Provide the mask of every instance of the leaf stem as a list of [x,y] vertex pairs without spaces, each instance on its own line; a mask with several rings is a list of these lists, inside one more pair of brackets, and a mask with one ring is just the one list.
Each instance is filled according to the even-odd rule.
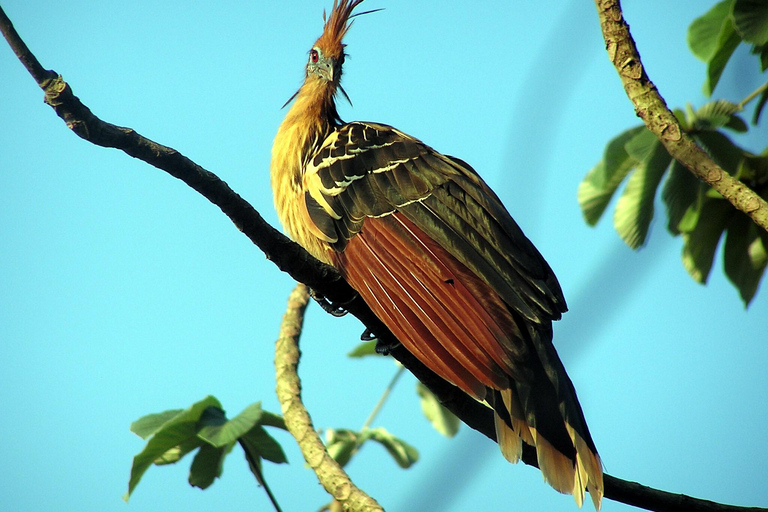
[[406,367],[400,366],[388,385],[371,413],[363,425],[362,430],[368,429],[371,425],[385,403],[392,390],[403,373]]
[[767,89],[768,89],[768,81],[759,87],[745,98],[741,102],[737,104],[737,108],[739,111],[743,110],[746,105],[753,100]]
[[259,484],[263,487],[276,512],[282,512],[282,511],[276,499],[266,481],[261,470],[260,460],[254,460],[249,452],[246,448],[242,440],[237,440],[243,449],[246,458],[249,464],[251,471]]

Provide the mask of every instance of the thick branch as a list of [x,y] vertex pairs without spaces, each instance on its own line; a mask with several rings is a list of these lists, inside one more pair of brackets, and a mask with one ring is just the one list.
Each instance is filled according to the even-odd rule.
[[343,469],[327,452],[324,444],[315,430],[310,417],[301,399],[301,386],[297,371],[300,354],[298,343],[309,298],[307,287],[299,283],[289,296],[287,309],[281,324],[279,337],[276,343],[275,363],[277,382],[277,394],[288,430],[297,441],[304,457],[327,492],[347,510],[357,512],[368,511],[384,511],[376,501],[354,485]]
[[[0,7],[0,28],[6,39],[45,93],[45,100],[78,136],[97,145],[119,149],[181,180],[221,209],[246,236],[263,251],[267,258],[298,281],[314,289],[333,302],[340,303],[388,346],[397,346],[390,353],[429,388],[443,404],[469,426],[496,442],[493,416],[491,410],[477,402],[432,372],[401,346],[390,332],[332,267],[325,265],[313,258],[303,249],[266,223],[254,208],[214,174],[206,170],[175,150],[147,139],[130,129],[104,122],[93,114],[72,92],[68,84],[54,71],[45,71],[21,39]],[[605,497],[651,510],[666,511],[687,510],[718,511],[764,511],[768,509],[751,509],[719,505],[708,501],[671,494],[605,475]],[[527,464],[537,466],[535,449],[525,446],[522,460]]]
[[644,122],[647,128],[657,136],[670,155],[686,167],[698,178],[710,186],[730,202],[739,210],[750,216],[757,225],[768,231],[768,203],[745,184],[730,175],[713,161],[682,128],[676,117],[669,109],[655,86],[647,76],[635,44],[622,13],[619,0],[595,0],[602,30],[610,60],[614,65],[624,86],[627,95],[634,105],[636,113]]

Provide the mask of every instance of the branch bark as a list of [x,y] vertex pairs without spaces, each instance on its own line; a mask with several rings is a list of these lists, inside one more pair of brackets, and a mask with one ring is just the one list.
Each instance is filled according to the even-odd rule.
[[315,473],[322,486],[345,510],[359,512],[383,512],[383,508],[371,497],[354,485],[344,470],[327,452],[323,443],[313,426],[310,416],[301,399],[301,386],[297,370],[300,354],[298,343],[302,328],[305,310],[308,304],[309,296],[307,287],[299,283],[289,296],[287,309],[281,324],[279,337],[276,343],[275,362],[277,385],[277,394],[288,430],[297,441],[306,461]]
[[734,207],[748,215],[758,225],[768,232],[768,204],[765,200],[739,180],[733,177],[714,162],[683,129],[675,116],[669,109],[655,86],[646,73],[628,25],[624,19],[619,0],[595,0],[602,31],[609,57],[619,75],[627,95],[633,104],[637,115],[643,120],[646,126],[662,143],[670,155],[690,170],[697,178],[706,183],[730,202]]
[[[53,71],[45,70],[23,42],[0,6],[0,29],[10,45],[45,94],[45,100],[77,135],[87,141],[105,147],[116,148],[157,168],[182,181],[220,208],[247,237],[262,250],[268,259],[299,282],[312,288],[333,302],[341,304],[387,345],[395,347],[390,353],[429,388],[443,404],[469,426],[496,442],[493,414],[490,409],[467,396],[454,386],[433,373],[400,345],[392,334],[334,269],[314,259],[301,247],[267,224],[255,209],[214,174],[201,167],[174,149],[149,140],[130,128],[113,125],[98,118],[77,98],[62,77]],[[768,512],[768,509],[735,507],[669,493],[617,478],[605,474],[605,498],[611,499],[646,509],[665,512],[699,510],[707,512]],[[525,446],[522,459],[524,463],[538,467],[534,448]]]

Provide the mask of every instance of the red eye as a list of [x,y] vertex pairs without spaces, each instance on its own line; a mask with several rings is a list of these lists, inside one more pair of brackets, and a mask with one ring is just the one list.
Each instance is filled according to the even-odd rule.
[[319,59],[319,55],[317,50],[313,49],[310,52],[310,62],[313,63],[317,63]]

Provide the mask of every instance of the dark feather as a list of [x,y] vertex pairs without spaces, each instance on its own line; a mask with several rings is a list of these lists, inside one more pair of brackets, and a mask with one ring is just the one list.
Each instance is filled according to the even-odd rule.
[[[322,211],[322,201],[307,205],[311,219],[323,234],[336,233],[334,264],[410,352],[438,374],[480,400],[488,397],[503,422],[526,442],[534,442],[544,465],[544,477],[560,491],[583,495],[583,484],[574,484],[574,475],[581,477],[586,468],[592,486],[600,477],[600,463],[573,387],[552,344],[552,323],[568,308],[554,273],[496,196],[469,165],[458,159],[441,155],[425,144],[385,125],[355,122],[340,126],[316,152],[307,169],[305,183],[322,185],[312,193],[322,195],[330,210]],[[515,453],[504,453],[514,460]],[[507,451],[515,450],[513,441]]]

